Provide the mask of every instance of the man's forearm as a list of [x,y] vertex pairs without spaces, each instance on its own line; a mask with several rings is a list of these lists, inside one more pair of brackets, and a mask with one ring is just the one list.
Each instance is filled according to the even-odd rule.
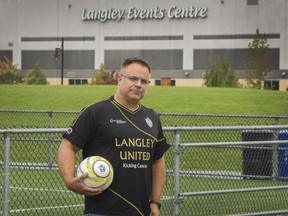
[[64,139],[61,143],[59,148],[58,151],[58,166],[61,174],[66,185],[67,186],[68,180],[74,177],[75,171],[75,155],[77,151],[77,149],[72,146],[70,142]]
[[162,158],[158,160],[153,162],[153,168],[152,187],[152,191],[150,199],[153,200],[160,201],[161,196],[163,189],[165,181],[165,161],[163,156]]

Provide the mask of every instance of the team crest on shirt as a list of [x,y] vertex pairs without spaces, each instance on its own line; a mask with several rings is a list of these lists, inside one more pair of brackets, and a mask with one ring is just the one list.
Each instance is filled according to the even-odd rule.
[[153,127],[153,123],[150,118],[146,117],[148,118],[145,118],[145,120],[148,126],[151,128]]

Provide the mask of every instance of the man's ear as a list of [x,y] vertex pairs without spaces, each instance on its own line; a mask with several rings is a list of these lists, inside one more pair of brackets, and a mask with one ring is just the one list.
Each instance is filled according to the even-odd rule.
[[117,76],[117,79],[118,87],[120,82],[122,79],[122,77],[119,73]]

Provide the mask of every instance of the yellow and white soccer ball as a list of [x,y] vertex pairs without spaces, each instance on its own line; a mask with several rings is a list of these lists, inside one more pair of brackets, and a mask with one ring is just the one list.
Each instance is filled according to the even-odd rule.
[[114,175],[114,171],[112,166],[109,161],[104,158],[100,156],[92,156],[83,160],[79,166],[78,167],[77,172],[77,176],[79,176],[85,173],[88,173],[88,177],[84,179],[84,184],[90,187],[102,188],[102,192],[103,191],[108,188],[111,184],[113,180]]

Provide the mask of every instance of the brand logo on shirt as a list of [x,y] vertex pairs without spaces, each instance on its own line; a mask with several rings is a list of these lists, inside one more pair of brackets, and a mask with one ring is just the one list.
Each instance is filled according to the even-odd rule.
[[145,120],[148,126],[151,128],[153,127],[153,123],[150,118],[146,117],[148,118],[145,118]]
[[126,124],[126,121],[125,120],[117,119],[110,119],[110,123],[122,124]]

